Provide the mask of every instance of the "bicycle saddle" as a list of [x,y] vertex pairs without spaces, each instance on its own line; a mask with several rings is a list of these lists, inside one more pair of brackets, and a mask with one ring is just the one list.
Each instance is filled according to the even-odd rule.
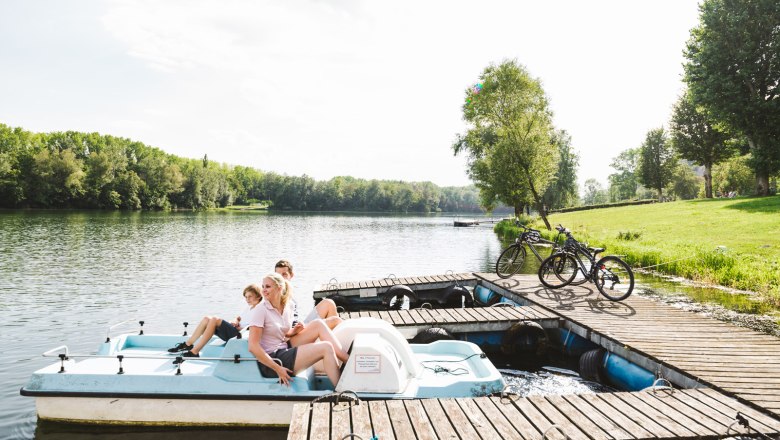
[[602,252],[605,251],[605,248],[598,248],[588,247],[588,250],[592,252],[594,255]]

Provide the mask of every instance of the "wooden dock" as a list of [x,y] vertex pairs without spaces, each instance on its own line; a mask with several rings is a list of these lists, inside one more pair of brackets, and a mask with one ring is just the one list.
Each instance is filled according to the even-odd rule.
[[592,284],[560,289],[547,289],[541,286],[536,276],[524,275],[501,280],[494,274],[477,274],[485,286],[519,303],[540,306],[560,316],[564,321],[564,327],[652,371],[660,370],[664,377],[686,387],[701,385],[709,386],[752,406],[780,416],[780,338],[775,337],[681,310],[665,304],[634,295],[621,302],[612,302],[605,299]]
[[537,306],[511,307],[502,307],[431,309],[421,308],[408,310],[346,312],[339,315],[344,319],[352,319],[362,317],[370,317],[382,319],[392,324],[408,339],[414,337],[419,331],[433,327],[443,328],[451,333],[501,331],[506,331],[515,324],[522,321],[533,321],[546,328],[558,328],[560,317],[542,307]]
[[[350,404],[317,403],[295,405],[287,439],[291,440],[368,439],[375,438],[380,440],[435,439],[562,439],[564,434],[572,440],[613,440],[684,438],[718,439],[741,434],[756,435],[755,430],[775,437],[780,431],[780,422],[713,390],[696,390],[653,391],[555,396],[537,396],[522,398],[515,396],[444,399],[366,401]],[[735,422],[737,413],[744,415],[752,431]]]
[[406,277],[388,277],[380,279],[363,281],[337,282],[323,284],[314,290],[313,294],[314,298],[324,298],[336,294],[343,296],[375,297],[385,292],[392,286],[401,284],[408,286],[414,290],[430,290],[446,288],[457,283],[463,286],[476,286],[477,278],[471,273],[458,273],[456,274],[433,275]]

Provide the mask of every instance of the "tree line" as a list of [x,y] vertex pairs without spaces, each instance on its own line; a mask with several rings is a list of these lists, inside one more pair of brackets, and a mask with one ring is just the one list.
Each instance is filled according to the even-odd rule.
[[780,2],[759,0],[705,0],[700,6],[700,23],[692,31],[685,50],[684,78],[687,88],[675,104],[668,128],[660,127],[648,131],[644,141],[639,147],[625,151],[611,162],[617,172],[609,176],[609,190],[603,191],[596,184],[586,185],[586,198],[595,203],[646,196],[651,188],[658,198],[669,197],[686,199],[730,195],[767,195],[776,193],[780,167],[780,52],[780,31]]
[[272,209],[307,210],[323,211],[332,210],[385,212],[481,212],[477,190],[473,187],[440,187],[430,182],[412,182],[360,179],[349,177],[335,177],[326,181],[318,181],[308,176],[289,176],[244,166],[234,166],[210,161],[206,155],[201,159],[182,158],[136,141],[108,135],[70,131],[49,133],[36,133],[0,124],[0,208],[87,208],[145,210],[200,209],[257,203],[264,203]]
[[577,198],[576,177],[577,156],[568,146],[569,139],[564,131],[554,126],[548,100],[540,82],[514,59],[487,66],[474,85],[465,90],[461,113],[468,127],[452,146],[454,154],[467,154],[469,175],[478,189],[484,207],[500,201],[514,207],[516,214],[531,205],[541,214],[542,221],[550,228],[544,212],[581,203],[596,204],[639,198],[681,198],[712,197],[719,194],[774,194],[780,167],[780,34],[777,25],[780,21],[780,2],[773,0],[705,0],[700,4],[700,24],[693,29],[685,50],[685,81],[688,88],[676,104],[668,129],[661,127],[649,130],[642,145],[625,151],[613,159],[612,167],[617,171],[609,176],[609,187],[605,190],[594,178],[586,181],[582,200]]

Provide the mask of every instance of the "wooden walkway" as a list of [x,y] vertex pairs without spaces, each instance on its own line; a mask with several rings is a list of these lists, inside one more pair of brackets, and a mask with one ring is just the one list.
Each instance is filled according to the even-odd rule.
[[342,283],[328,283],[320,285],[313,293],[314,298],[323,298],[337,293],[342,296],[351,296],[374,297],[384,292],[394,285],[402,284],[411,287],[414,291],[419,289],[426,290],[439,289],[448,287],[456,283],[466,286],[474,286],[477,282],[477,278],[471,273],[459,273],[457,274],[432,275],[409,277],[390,277],[376,280],[341,282]]
[[519,321],[534,321],[547,328],[558,328],[560,317],[542,307],[536,306],[524,306],[522,307],[495,307],[473,308],[431,309],[421,308],[409,310],[346,312],[340,314],[341,319],[352,319],[362,317],[372,317],[382,319],[394,325],[405,337],[410,338],[417,334],[421,330],[433,327],[443,328],[451,333],[497,331],[506,331]]
[[671,306],[634,295],[619,303],[611,302],[603,298],[593,284],[559,289],[544,289],[535,276],[517,276],[504,280],[493,274],[476,274],[486,286],[522,304],[527,303],[541,306],[565,319],[571,327],[580,330],[584,336],[603,346],[626,350],[650,359],[695,381],[719,390],[757,408],[762,408],[780,417],[780,338],[775,337],[678,309]]
[[746,428],[735,423],[737,412],[746,416],[751,428],[773,436],[780,432],[779,422],[713,390],[690,390],[629,392],[557,396],[511,397],[491,397],[446,399],[364,401],[355,404],[333,403],[299,404],[295,406],[288,435],[289,440],[323,440],[353,438],[388,440],[426,439],[542,439],[546,432],[551,439],[564,438],[561,432],[574,440],[609,440],[687,438],[715,439],[730,435],[750,434]]

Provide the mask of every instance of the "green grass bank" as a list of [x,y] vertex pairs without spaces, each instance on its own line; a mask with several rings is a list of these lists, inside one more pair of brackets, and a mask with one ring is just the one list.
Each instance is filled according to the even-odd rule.
[[[756,292],[775,308],[780,308],[780,196],[759,198],[713,199],[683,201],[552,214],[548,217],[551,225],[561,224],[570,229],[578,240],[587,242],[592,246],[607,246],[606,254],[619,254],[634,267],[658,266],[651,270],[703,282]],[[517,228],[507,222],[497,224],[495,229],[498,234],[508,238],[516,236]],[[545,231],[548,239],[555,237],[555,231],[547,233],[538,218],[533,227]]]

